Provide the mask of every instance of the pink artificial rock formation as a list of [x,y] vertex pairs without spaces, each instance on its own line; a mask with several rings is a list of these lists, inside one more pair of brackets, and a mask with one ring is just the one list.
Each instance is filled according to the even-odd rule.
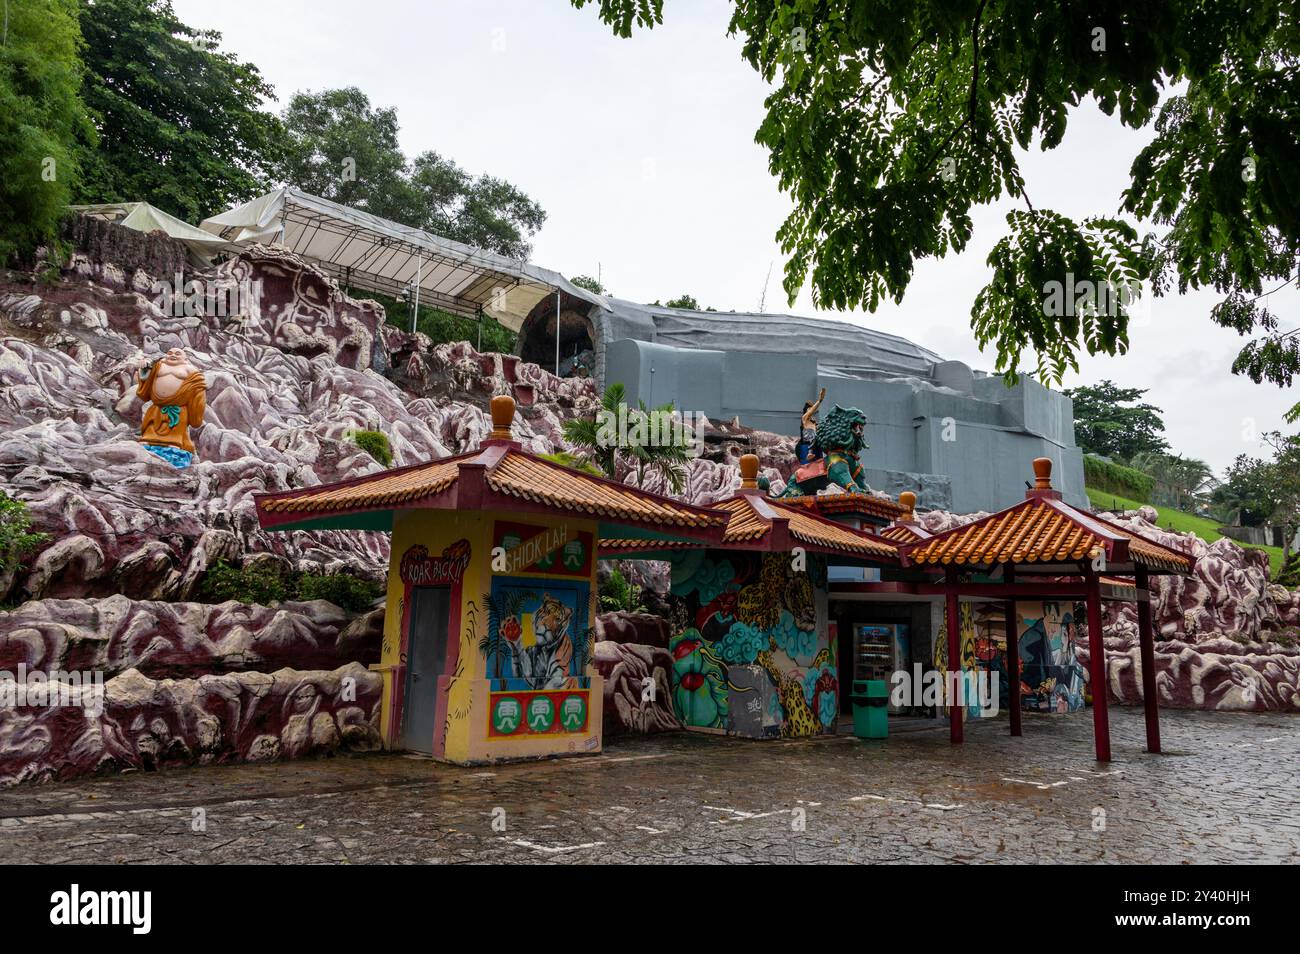
[[[187,599],[216,558],[238,563],[267,556],[303,572],[348,572],[379,580],[388,561],[386,536],[349,531],[266,535],[257,527],[251,495],[356,476],[380,468],[348,435],[373,428],[387,433],[397,466],[473,448],[490,428],[485,406],[491,395],[525,387],[540,398],[516,417],[516,437],[531,450],[549,452],[560,446],[563,415],[590,410],[596,399],[593,382],[555,378],[541,369],[503,356],[481,354],[465,343],[433,346],[425,336],[391,329],[377,304],[350,299],[325,273],[280,251],[255,247],[208,275],[217,303],[234,302],[239,312],[179,316],[153,301],[153,277],[75,258],[72,280],[33,295],[30,284],[0,287],[0,311],[17,333],[0,339],[0,470],[11,493],[26,501],[38,528],[50,534],[48,545],[31,557],[10,598],[126,595],[140,599]],[[205,425],[192,435],[199,462],[167,474],[135,439],[146,408],[135,388],[144,346],[183,349],[207,381]],[[406,389],[381,373],[392,359],[394,341],[422,377]]]
[[22,782],[69,778],[97,771],[158,768],[171,765],[208,764],[234,760],[259,761],[327,754],[342,750],[371,751],[381,747],[377,724],[382,678],[354,662],[331,672],[282,669],[272,673],[245,672],[178,680],[153,680],[133,668],[105,682],[102,704],[99,708],[28,706],[0,711],[0,786]]
[[684,727],[672,709],[672,658],[666,649],[650,646],[601,641],[594,646],[594,663],[604,680],[604,732],[609,736],[625,733],[649,733],[674,731]]
[[[1300,649],[1267,642],[1244,645],[1221,636],[1192,644],[1178,640],[1156,642],[1157,693],[1161,707],[1249,711],[1300,711]],[[1142,705],[1140,650],[1134,641],[1110,637],[1106,640],[1109,699],[1123,704]],[[1079,650],[1079,662],[1087,669],[1089,655],[1086,649]]]
[[269,671],[287,666],[330,670],[351,662],[378,662],[384,615],[382,608],[359,616],[325,601],[287,602],[271,607],[256,604],[137,601],[118,595],[102,599],[48,599],[28,602],[9,612],[0,612],[0,671],[14,673],[21,664],[32,670],[97,671],[110,678],[132,668],[152,677],[182,677],[241,670]]

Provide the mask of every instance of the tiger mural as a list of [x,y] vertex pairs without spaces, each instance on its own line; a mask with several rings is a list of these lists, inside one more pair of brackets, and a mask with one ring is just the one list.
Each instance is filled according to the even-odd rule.
[[569,631],[574,610],[548,593],[543,593],[540,605],[532,617],[535,642],[530,647],[511,644],[515,674],[525,680],[529,689],[540,690],[564,688],[569,677],[574,653],[573,638]]

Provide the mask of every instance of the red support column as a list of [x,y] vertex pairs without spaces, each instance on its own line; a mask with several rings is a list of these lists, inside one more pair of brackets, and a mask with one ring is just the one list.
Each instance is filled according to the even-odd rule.
[[[1016,622],[1016,600],[1010,599],[1003,603],[1007,649],[1007,677],[1010,682],[1009,696],[1010,714],[1010,734],[1014,737],[1022,736],[1022,716],[1020,696],[1020,682],[1017,627]],[[1015,566],[1009,563],[1004,570],[1004,580],[1009,584],[1014,582]]]
[[1098,761],[1107,762],[1111,760],[1107,705],[1108,697],[1108,679],[1102,633],[1101,616],[1100,583],[1095,572],[1089,571],[1087,575],[1087,591],[1086,602],[1088,627],[1096,757]]
[[964,684],[956,683],[951,674],[955,672],[960,676],[961,670],[960,645],[960,619],[956,575],[955,571],[949,570],[946,577],[946,590],[947,667],[948,673],[944,673],[945,681],[945,694],[955,687],[958,691],[958,695],[952,699],[949,707],[950,729],[950,740],[952,744],[961,744],[964,738],[962,705],[965,703]]
[[1135,573],[1135,582],[1139,597],[1146,595],[1149,599],[1137,601],[1137,609],[1147,743],[1147,752],[1160,753],[1161,749],[1156,682],[1156,667],[1154,655],[1154,643],[1148,574],[1145,568],[1138,567]]

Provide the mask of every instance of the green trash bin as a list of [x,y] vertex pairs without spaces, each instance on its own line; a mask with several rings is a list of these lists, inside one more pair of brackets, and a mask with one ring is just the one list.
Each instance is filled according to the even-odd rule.
[[854,733],[858,738],[881,739],[888,737],[888,683],[884,680],[855,680],[850,698],[852,702]]

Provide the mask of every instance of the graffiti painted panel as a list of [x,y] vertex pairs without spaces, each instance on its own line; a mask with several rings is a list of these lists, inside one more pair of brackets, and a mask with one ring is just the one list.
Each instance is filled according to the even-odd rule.
[[[669,650],[674,659],[673,696],[675,711],[687,726],[721,729],[743,735],[798,737],[833,731],[837,716],[839,680],[827,635],[818,628],[814,584],[825,568],[815,561],[806,571],[794,569],[788,554],[696,553],[685,556],[674,565],[672,595],[676,622]],[[766,680],[762,693],[758,688],[759,679]]]
[[1022,708],[1035,711],[1069,712],[1076,711],[1084,706],[1085,669],[1077,657],[1077,647],[1086,637],[1086,606],[1083,602],[1017,602],[1017,626],[1019,652]]
[[405,583],[422,586],[450,585],[459,583],[470,561],[471,547],[468,540],[460,539],[444,549],[440,557],[431,556],[425,545],[413,545],[404,552],[399,563],[399,577]]
[[580,531],[574,532],[564,524],[548,527],[498,520],[494,526],[493,547],[504,549],[506,564],[504,571],[508,573],[543,573],[549,575],[580,577],[590,577],[594,546],[593,534]]

